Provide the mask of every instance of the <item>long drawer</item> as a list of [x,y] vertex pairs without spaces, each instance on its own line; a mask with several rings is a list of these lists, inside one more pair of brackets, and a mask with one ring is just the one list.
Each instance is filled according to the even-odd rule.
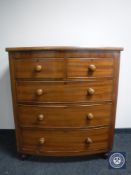
[[59,81],[55,82],[31,82],[27,81],[23,82],[24,81],[18,81],[16,84],[17,94],[17,98],[19,102],[67,102],[92,102],[97,101],[95,102],[106,100],[112,100],[113,92],[113,80],[104,80],[102,81],[92,81],[86,82],[88,81],[82,82],[63,82]]
[[81,128],[96,127],[105,125],[109,125],[111,124],[112,106],[111,104],[105,104],[101,105],[91,105],[93,106],[87,105],[78,105],[72,106],[74,105],[66,106],[61,105],[55,106],[57,105],[39,106],[27,106],[19,105],[18,108],[18,115],[19,125],[22,127],[51,128]]
[[105,151],[108,149],[109,139],[109,128],[100,128],[102,129],[82,130],[55,130],[55,132],[52,130],[36,130],[38,129],[32,130],[28,129],[24,129],[21,134],[21,150],[25,152],[29,152],[33,151],[35,154],[54,155],[70,155],[70,154],[74,155],[85,154],[89,154],[94,153],[98,151]]

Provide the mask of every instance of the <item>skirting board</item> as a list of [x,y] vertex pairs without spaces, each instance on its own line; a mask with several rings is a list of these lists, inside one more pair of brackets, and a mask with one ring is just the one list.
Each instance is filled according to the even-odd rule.
[[[115,133],[120,134],[118,133],[122,133],[129,134],[127,133],[131,134],[131,128],[116,128],[115,131]],[[0,133],[4,132],[3,133],[11,132],[15,132],[15,130],[13,129],[0,129]]]

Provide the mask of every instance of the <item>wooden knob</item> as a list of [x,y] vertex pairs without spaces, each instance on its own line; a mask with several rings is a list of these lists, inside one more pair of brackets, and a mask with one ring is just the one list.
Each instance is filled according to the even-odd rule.
[[96,70],[96,66],[92,64],[88,66],[89,71],[94,72]]
[[37,89],[36,92],[37,95],[40,96],[43,94],[43,89]]
[[87,144],[89,144],[93,143],[92,139],[89,137],[87,137],[85,141],[86,141]]
[[88,95],[93,95],[95,92],[96,91],[92,88],[88,88]]
[[91,113],[88,113],[87,117],[90,121],[91,120],[94,118],[94,115]]
[[42,121],[44,119],[44,115],[43,114],[39,114],[37,118],[39,120],[37,121]]
[[42,65],[36,65],[35,70],[36,72],[40,72],[42,69]]
[[39,144],[42,145],[45,143],[45,139],[43,137],[39,139]]

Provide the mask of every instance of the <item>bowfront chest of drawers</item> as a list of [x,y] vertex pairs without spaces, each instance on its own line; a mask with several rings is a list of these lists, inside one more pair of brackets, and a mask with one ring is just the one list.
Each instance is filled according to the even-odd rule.
[[10,74],[11,78],[13,102],[15,126],[16,127],[17,149],[19,153],[23,154],[59,156],[69,156],[86,155],[100,153],[107,153],[112,149],[114,131],[117,96],[120,52],[123,48],[87,48],[65,47],[28,47],[26,48],[9,48],[5,49],[9,52]]

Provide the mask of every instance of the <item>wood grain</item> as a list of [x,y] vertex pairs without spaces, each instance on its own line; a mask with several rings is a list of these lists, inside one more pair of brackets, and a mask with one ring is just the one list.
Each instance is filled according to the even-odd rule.
[[[63,82],[30,82],[26,81],[26,82],[21,81],[17,82],[17,98],[19,102],[55,102],[84,102],[88,101],[92,102],[95,101],[99,101],[108,100],[106,101],[112,100],[113,82],[112,80],[107,80],[109,81],[103,80],[105,81],[100,81],[80,82],[67,82],[66,84]],[[92,88],[95,90],[95,94],[93,95],[89,95],[88,92],[88,88]],[[42,89],[43,90],[43,94],[39,96],[36,93],[38,89]]]
[[[27,149],[28,151],[32,150],[35,154],[39,153],[42,155],[56,155],[58,156],[59,154],[65,156],[71,155],[72,153],[75,155],[79,154],[79,152],[84,152],[85,155],[88,155],[91,151],[92,153],[98,150],[106,150],[108,149],[109,139],[109,128],[100,128],[102,129],[84,130],[59,130],[55,130],[55,132],[51,130],[32,130],[24,129],[22,132],[21,139],[22,137],[22,143],[21,147],[22,151]],[[92,139],[93,143],[89,144],[85,142],[88,137]],[[40,138],[44,138],[45,140],[44,144],[39,144],[39,142]]]
[[41,51],[45,50],[43,51],[50,50],[48,51],[53,50],[57,51],[56,50],[60,51],[63,50],[68,51],[72,50],[70,51],[74,50],[76,51],[81,50],[79,51],[83,50],[90,51],[90,50],[97,51],[102,50],[102,51],[106,50],[113,51],[121,51],[124,49],[121,47],[95,47],[97,48],[93,47],[95,48],[87,47],[83,47],[67,46],[54,46],[56,47],[52,46],[47,46],[49,47],[20,47],[10,48],[6,48],[6,51],[11,51],[9,52],[14,51]]
[[119,51],[102,50],[97,51],[91,50],[68,50],[70,51],[62,50],[36,50],[32,51],[24,51],[26,52],[22,51],[21,52],[19,51],[10,52],[13,53],[14,58],[18,60],[21,59],[25,60],[29,59],[30,60],[35,59],[52,58],[67,58],[65,59],[70,58],[100,58],[104,60],[106,58],[112,58],[113,56],[114,51],[115,53],[119,53]]
[[113,145],[114,132],[116,107],[117,101],[120,55],[121,48],[89,48],[67,47],[30,47],[26,48],[8,48],[6,49],[9,53],[10,73],[12,92],[14,114],[14,118],[16,130],[17,151],[24,154],[58,156],[71,156],[86,155],[100,153],[105,153],[111,150]]
[[[91,58],[93,59],[77,58],[71,58],[67,59],[67,77],[72,78],[79,78],[77,77],[81,78],[94,77],[100,78],[98,77],[113,77],[113,69],[114,71],[113,67],[114,63],[113,65],[113,60],[112,58],[98,59],[94,58],[96,59]],[[94,72],[89,70],[89,67],[90,65],[94,65],[96,68],[96,70]]]
[[[64,78],[64,62],[62,58],[54,58],[50,59],[36,59],[32,60],[26,59],[26,61],[24,60],[16,60],[15,63],[15,72],[16,78],[35,78],[33,79],[42,78]],[[35,70],[37,65],[40,65],[42,68],[42,70],[38,72],[38,71]]]
[[[38,128],[81,128],[96,127],[106,125],[110,125],[111,123],[112,108],[112,104],[105,104],[101,105],[91,105],[93,106],[85,105],[80,105],[70,106],[72,105],[64,106],[53,105],[37,106],[33,106],[25,105],[27,106],[19,105],[18,109],[18,113],[19,125],[22,127],[26,127],[33,128],[31,127]],[[88,114],[92,112],[93,117],[92,119],[88,119]],[[39,120],[39,116],[40,114],[44,116],[43,120]]]

